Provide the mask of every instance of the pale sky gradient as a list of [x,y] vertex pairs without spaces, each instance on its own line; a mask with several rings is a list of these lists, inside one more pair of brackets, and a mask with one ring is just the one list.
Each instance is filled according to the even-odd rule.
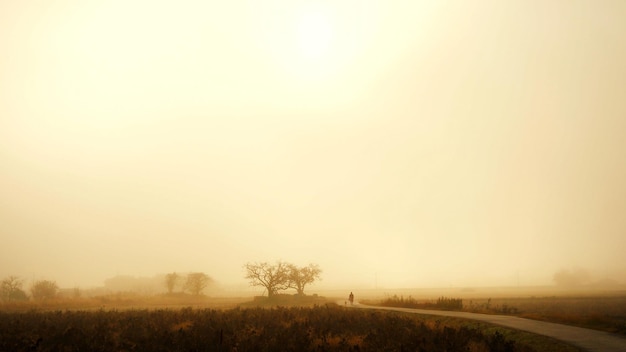
[[626,0],[403,1],[32,1],[2,0],[0,6],[0,276],[55,280],[63,287],[96,286],[116,274],[147,276],[168,272],[204,271],[222,283],[245,283],[242,265],[249,261],[285,260],[301,265],[317,262],[324,271],[322,284],[339,287],[415,287],[552,284],[552,274],[562,268],[585,268],[598,279],[626,280]]

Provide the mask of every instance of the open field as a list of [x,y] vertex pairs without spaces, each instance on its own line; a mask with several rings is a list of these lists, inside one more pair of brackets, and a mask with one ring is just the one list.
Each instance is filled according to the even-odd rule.
[[[16,350],[8,346],[36,346],[35,350],[56,350],[43,342],[54,344],[64,343],[69,351],[81,343],[76,336],[89,337],[93,343],[103,344],[103,350],[130,350],[133,345],[160,350],[178,350],[180,343],[188,349],[196,342],[218,347],[212,350],[228,350],[227,346],[238,346],[239,350],[267,345],[267,351],[278,348],[278,342],[270,342],[285,339],[285,328],[294,340],[281,345],[280,350],[288,349],[296,344],[305,344],[311,350],[380,350],[385,336],[390,339],[386,350],[399,350],[394,332],[384,331],[394,324],[405,324],[401,327],[411,338],[400,343],[403,347],[418,346],[412,350],[445,350],[437,342],[444,335],[458,340],[458,350],[482,351],[497,350],[528,351],[578,351],[574,348],[545,337],[479,322],[447,317],[422,316],[395,312],[354,312],[332,303],[346,299],[339,296],[344,291],[335,291],[333,297],[280,295],[272,299],[248,296],[236,297],[210,297],[181,294],[145,296],[130,294],[113,294],[104,296],[7,303],[0,303],[0,330],[15,337],[2,338],[5,344],[1,350]],[[357,291],[357,302],[374,304],[402,299],[401,304],[436,305],[440,293],[449,295],[457,293],[465,311],[493,314],[506,314],[591,328],[623,334],[626,314],[626,296],[621,292],[601,293],[579,292],[557,295],[550,291],[529,291],[506,295],[507,291],[458,290],[453,292],[444,290],[399,290],[400,296],[391,293]],[[310,317],[324,313],[329,326],[313,325]],[[183,343],[171,333],[172,326],[178,326],[187,340]],[[214,333],[219,328],[221,340],[202,335],[202,331]],[[255,318],[247,325],[238,321],[242,316]],[[452,299],[439,302],[457,303],[457,298],[448,296]],[[208,325],[207,321],[220,320],[218,325]],[[141,340],[148,336],[158,336],[152,341]],[[278,324],[268,329],[266,320]],[[413,345],[413,337],[423,345]],[[341,328],[335,321],[344,322]],[[302,330],[296,334],[295,326]],[[124,325],[133,320],[134,325]],[[354,325],[355,320],[363,323]]]
[[475,300],[470,300],[463,309],[467,311],[495,314],[509,314],[526,318],[553,322],[600,330],[618,334],[626,335],[626,296],[608,296],[600,297],[596,296],[564,297],[553,296],[551,297],[514,298],[503,298]]
[[191,295],[164,295],[146,296],[126,293],[124,294],[114,294],[84,298],[71,298],[40,301],[10,302],[0,302],[0,311],[9,312],[26,312],[32,310],[46,311],[67,310],[79,310],[83,311],[104,310],[165,309],[174,309],[188,307],[199,309],[227,309],[236,307],[240,304],[250,301],[251,297],[211,297],[201,296],[195,297]]
[[[447,296],[448,299],[457,298],[462,299],[462,311],[491,314],[504,314],[600,330],[618,334],[626,335],[626,291],[603,291],[581,290],[575,291],[541,290],[541,289],[513,291],[508,292],[503,289],[489,291],[471,290],[442,291],[455,296]],[[363,303],[412,308],[437,309],[437,300],[443,296],[436,296],[426,297],[423,292],[413,290],[414,295],[409,291],[400,291],[400,293],[389,293],[383,296],[369,295],[369,298],[362,300]]]
[[213,309],[141,309],[84,311],[80,310],[52,311],[0,312],[0,350],[23,351],[83,350],[98,351],[148,350],[157,351],[189,351],[196,350],[219,351],[465,351],[577,351],[577,349],[544,337],[459,319],[430,317],[392,312],[378,312],[350,309],[330,303],[311,307],[238,308],[221,310]]

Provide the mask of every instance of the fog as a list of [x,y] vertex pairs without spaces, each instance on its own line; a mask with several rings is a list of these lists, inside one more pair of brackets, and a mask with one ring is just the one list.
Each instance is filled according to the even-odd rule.
[[324,272],[317,288],[370,288],[556,285],[565,273],[584,272],[588,282],[610,280],[626,285],[626,27],[626,1],[315,1],[178,1],[0,1],[0,278],[15,274],[27,280],[53,279],[62,287],[93,287],[116,275],[147,277],[170,272],[204,271],[222,285],[247,285],[242,267],[246,262],[283,260],[300,265],[317,262]]

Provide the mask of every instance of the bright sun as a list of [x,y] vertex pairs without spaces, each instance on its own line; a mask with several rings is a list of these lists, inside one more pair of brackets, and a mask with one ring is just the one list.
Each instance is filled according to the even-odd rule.
[[286,74],[289,79],[296,79],[292,82],[327,82],[339,77],[348,63],[358,56],[366,40],[370,35],[369,31],[373,28],[373,9],[356,0],[348,2],[302,1],[274,1],[260,2],[251,9],[252,30],[258,41],[260,52],[266,53],[279,72]]
[[270,53],[272,60],[279,70],[298,80],[313,81],[326,80],[332,76],[338,63],[339,55],[337,51],[337,29],[333,8],[324,4],[298,3],[287,5],[281,2],[281,6],[260,6],[255,8],[254,15],[256,22],[262,50]]

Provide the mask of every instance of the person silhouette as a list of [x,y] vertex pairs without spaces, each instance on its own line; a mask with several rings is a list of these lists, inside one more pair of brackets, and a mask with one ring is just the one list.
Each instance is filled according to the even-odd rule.
[[349,300],[351,304],[352,305],[353,305],[354,297],[354,295],[352,291],[349,296]]

